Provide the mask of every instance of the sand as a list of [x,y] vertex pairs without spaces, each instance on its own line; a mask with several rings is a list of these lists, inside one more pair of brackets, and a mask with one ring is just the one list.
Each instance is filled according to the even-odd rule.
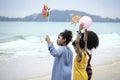
[[[114,62],[114,63],[100,66],[96,66],[95,68],[93,65],[93,73],[92,80],[120,80],[120,61],[116,62]],[[51,74],[49,74],[45,76],[40,76],[28,79],[25,80],[50,80]]]
[[49,58],[30,57],[24,57],[26,56],[12,59],[5,61],[0,62],[0,80],[27,80],[32,79],[38,77],[42,78],[39,80],[43,80],[45,79],[49,80],[49,79],[45,77],[48,76],[51,74],[52,68],[52,63],[53,65],[52,61],[53,62],[51,58],[47,57]]
[[[26,56],[22,57],[16,58],[9,60],[0,62],[0,80],[51,80],[51,76],[53,64],[53,60],[54,60],[52,56],[49,56],[45,58],[37,57],[24,57]],[[105,64],[93,65],[92,69],[93,67],[93,73],[92,80],[120,80],[120,59],[118,55],[115,56],[114,54],[112,56],[114,57],[104,57],[105,54],[104,53],[102,54],[103,55],[95,54],[99,56],[93,56],[96,58],[94,59],[93,57],[94,62],[96,60],[99,62],[97,63],[102,63],[99,61],[103,61],[101,62]],[[118,52],[120,52],[118,48],[118,51],[116,50],[112,52],[120,53]],[[98,58],[101,57],[103,58]],[[107,52],[106,54],[108,54]]]
[[93,68],[93,75],[92,80],[120,80],[120,60],[119,62],[115,62],[111,64],[107,65],[100,66],[94,67]]

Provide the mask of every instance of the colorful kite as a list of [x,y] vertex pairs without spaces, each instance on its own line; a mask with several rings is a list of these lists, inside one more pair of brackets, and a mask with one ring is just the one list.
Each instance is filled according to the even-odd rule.
[[75,24],[75,26],[77,22],[78,24],[81,17],[78,15],[73,15],[71,19],[71,24]]
[[50,8],[48,8],[48,4],[44,4],[42,11],[43,18],[45,19],[49,16],[49,12]]

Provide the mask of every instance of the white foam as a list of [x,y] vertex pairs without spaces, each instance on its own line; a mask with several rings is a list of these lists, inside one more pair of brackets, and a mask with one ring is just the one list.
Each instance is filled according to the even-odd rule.
[[[1,57],[5,58],[12,57],[10,58],[15,58],[21,56],[32,56],[44,58],[45,57],[50,56],[48,49],[47,44],[45,40],[45,36],[22,36],[26,39],[19,39],[9,42],[4,43],[0,43],[0,51],[1,59],[3,58]],[[120,48],[120,35],[115,33],[110,33],[112,34],[106,34],[98,35],[100,40],[100,43],[98,48],[97,49],[98,51],[104,51],[99,54],[103,55],[101,54],[104,52],[107,52],[108,49],[108,52],[113,48],[113,49],[116,48]],[[49,35],[51,39],[52,43],[53,41],[56,49],[59,47],[56,43],[57,37],[59,35]],[[71,48],[74,53],[75,53],[71,42],[68,46]],[[107,56],[109,55],[105,55],[105,53],[104,54],[104,56]],[[73,41],[75,39],[75,35],[74,37]],[[110,54],[112,55],[114,54],[110,53],[109,56]],[[96,55],[98,55],[97,53]]]
[[120,35],[116,33],[110,33],[112,34],[107,34],[99,35],[99,39],[100,43],[99,48],[111,48],[114,47],[112,48],[116,47],[120,47]]
[[24,40],[20,39],[22,40],[11,41],[13,42],[0,43],[0,53],[2,53],[1,57],[2,56],[6,56],[4,55],[9,54],[10,56],[10,54],[17,57],[22,56],[35,56],[44,57],[48,55],[49,54],[46,54],[48,50],[47,49],[47,44],[46,44],[44,39],[43,41],[43,37],[31,36],[29,37],[28,37]]

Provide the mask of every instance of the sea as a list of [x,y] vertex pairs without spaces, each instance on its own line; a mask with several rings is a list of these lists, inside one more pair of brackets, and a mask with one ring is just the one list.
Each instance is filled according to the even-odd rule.
[[[56,43],[57,38],[60,32],[64,31],[65,29],[70,30],[73,32],[73,41],[76,37],[76,32],[78,29],[78,24],[76,25],[71,25],[71,23],[69,22],[0,22],[0,64],[1,71],[2,71],[2,68],[5,69],[7,68],[4,68],[7,62],[9,65],[9,61],[10,61],[23,57],[37,58],[41,60],[45,60],[49,57],[51,56],[48,50],[47,44],[45,40],[45,36],[48,35],[50,36],[51,40],[54,44],[56,49],[59,47]],[[120,23],[105,23],[93,22],[91,27],[87,30],[91,30],[93,31],[98,35],[99,39],[99,45],[93,52],[93,65],[100,65],[106,62],[106,63],[113,62],[118,60],[119,62],[120,58]],[[7,71],[5,71],[5,73],[3,72],[0,72],[1,76],[5,76],[4,78],[1,79],[7,80],[7,79],[3,79],[6,77]],[[73,47],[71,44],[72,42],[68,45],[73,51],[75,55],[75,53]],[[12,76],[16,75],[15,72]],[[11,78],[11,80],[15,79],[13,78]],[[30,72],[26,73],[27,74]],[[51,59],[50,57],[49,59]],[[20,78],[20,75],[19,76]]]

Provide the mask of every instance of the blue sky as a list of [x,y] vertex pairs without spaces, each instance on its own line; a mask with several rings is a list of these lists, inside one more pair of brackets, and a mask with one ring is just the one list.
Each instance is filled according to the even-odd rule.
[[43,4],[46,4],[47,2],[48,6],[52,9],[51,10],[55,9],[62,10],[75,10],[82,11],[86,12],[90,14],[97,15],[104,17],[116,18],[116,17],[120,18],[120,0],[0,0],[0,16],[17,17],[24,17],[30,15],[34,13],[41,13],[41,10],[43,6]]

